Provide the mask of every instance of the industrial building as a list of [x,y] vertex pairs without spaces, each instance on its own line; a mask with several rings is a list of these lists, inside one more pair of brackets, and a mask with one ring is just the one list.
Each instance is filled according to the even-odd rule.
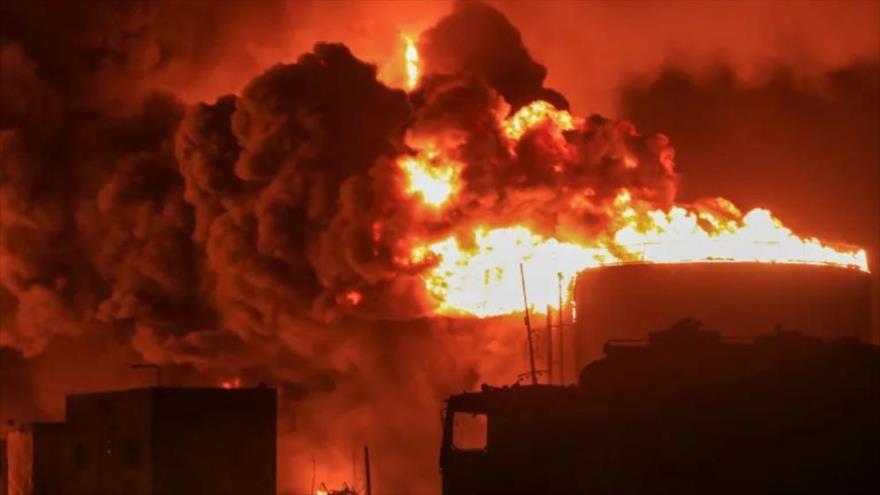
[[585,270],[577,278],[574,290],[574,325],[559,329],[559,376],[574,377],[555,385],[493,387],[449,397],[445,412],[440,461],[444,494],[709,493],[874,493],[880,466],[880,348],[871,344],[871,284],[869,274],[856,269],[824,265],[711,261],[667,264],[633,263]]
[[7,434],[8,495],[92,495],[115,494],[139,495],[204,494],[257,494],[274,495],[276,490],[276,391],[265,387],[233,389],[152,387],[148,388],[69,396],[66,403],[66,421],[59,423],[35,423],[18,427]]
[[574,494],[671,493],[681,494],[742,493],[875,493],[880,467],[880,348],[851,338],[823,339],[785,331],[749,339],[723,339],[719,333],[702,329],[698,321],[685,319],[668,330],[650,333],[644,340],[613,341],[604,346],[604,357],[583,367],[577,386],[544,385],[495,387],[449,397],[445,411],[440,461],[443,494]]

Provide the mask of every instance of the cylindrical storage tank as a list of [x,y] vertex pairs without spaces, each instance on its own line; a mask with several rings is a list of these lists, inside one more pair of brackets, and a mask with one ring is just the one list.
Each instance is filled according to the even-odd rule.
[[806,335],[826,337],[854,337],[864,341],[870,341],[871,321],[870,274],[856,269],[819,265],[778,264],[733,262],[705,262],[676,264],[628,264],[589,269],[579,274],[575,288],[576,311],[574,345],[575,373],[591,361],[602,357],[604,344],[611,339],[646,339],[650,332],[664,329],[687,316],[700,320],[706,329],[717,331],[727,337],[750,337],[771,333],[779,326],[785,330],[799,331]]

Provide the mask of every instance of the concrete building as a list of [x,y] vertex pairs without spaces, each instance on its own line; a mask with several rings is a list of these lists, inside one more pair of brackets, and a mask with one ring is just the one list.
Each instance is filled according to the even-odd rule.
[[188,493],[195,494],[274,494],[276,481],[276,395],[274,390],[266,388],[248,388],[236,389],[154,387],[148,388],[70,396],[67,400],[66,422],[62,423],[36,423],[18,428],[7,435],[9,472],[8,495],[69,494],[96,495],[107,494],[151,495]]

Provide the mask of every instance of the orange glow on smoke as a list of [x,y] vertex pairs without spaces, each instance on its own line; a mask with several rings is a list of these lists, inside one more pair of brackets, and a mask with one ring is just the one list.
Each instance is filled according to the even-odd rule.
[[425,204],[435,207],[439,207],[449,200],[455,191],[456,183],[458,176],[458,168],[450,161],[441,159],[437,150],[430,149],[416,156],[405,156],[398,163],[401,169],[405,172],[406,178],[405,193],[412,195],[419,195]]
[[544,122],[549,121],[553,123],[556,129],[563,131],[575,129],[575,120],[569,112],[562,110],[558,110],[551,104],[544,101],[538,100],[520,109],[512,116],[501,123],[505,135],[511,140],[515,141],[520,139],[526,132]]
[[[434,299],[436,313],[485,317],[522,311],[522,297],[519,264],[524,265],[531,308],[540,314],[548,304],[556,305],[558,276],[568,290],[578,272],[589,268],[625,263],[741,262],[826,264],[868,271],[865,250],[831,246],[816,239],[798,237],[766,209],[755,209],[743,214],[730,202],[719,198],[692,205],[677,205],[667,209],[659,209],[643,201],[634,200],[630,191],[621,188],[605,213],[612,220],[607,230],[588,241],[545,237],[519,221],[500,227],[473,225],[442,239],[413,243],[404,259],[396,260],[403,265],[427,267],[421,276],[427,291]],[[435,207],[445,206],[458,192],[459,168],[433,148],[402,158],[398,163],[407,176],[405,192],[420,196],[425,204]],[[562,131],[577,129],[584,122],[544,101],[535,101],[498,124],[512,149],[527,132],[540,127],[563,140]],[[588,204],[591,191],[585,190],[571,197],[571,205]],[[624,167],[633,168],[640,166],[635,157],[624,156]],[[566,164],[559,164],[553,169],[562,173]]]
[[234,389],[241,388],[242,384],[242,380],[239,378],[232,378],[234,379],[225,380],[220,383],[221,388],[226,389]]
[[351,290],[345,293],[345,299],[350,305],[355,306],[359,304],[363,300],[363,295],[357,291]]
[[406,77],[406,89],[411,90],[417,86],[420,76],[420,64],[419,55],[414,38],[408,35],[403,35],[403,39],[405,44],[404,56]]

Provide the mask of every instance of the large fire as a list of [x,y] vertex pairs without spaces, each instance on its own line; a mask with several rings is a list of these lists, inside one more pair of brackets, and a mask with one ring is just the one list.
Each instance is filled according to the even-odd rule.
[[[588,268],[624,263],[740,262],[826,264],[868,271],[865,250],[830,245],[814,238],[804,238],[795,234],[768,210],[754,209],[744,214],[728,201],[720,198],[662,209],[634,199],[630,191],[622,187],[606,212],[614,220],[608,230],[586,241],[562,236],[548,237],[535,232],[525,221],[503,226],[476,225],[438,241],[414,243],[404,264],[429,266],[422,276],[427,292],[435,298],[437,313],[485,317],[510,313],[522,310],[522,289],[518,265],[523,264],[530,305],[538,312],[557,301],[556,287],[560,279],[564,287],[569,288],[578,272]],[[443,208],[452,203],[459,188],[457,166],[437,148],[417,149],[417,155],[403,157],[398,163],[405,176],[405,192],[434,209]],[[564,133],[583,127],[584,121],[539,99],[497,123],[511,150],[529,133],[536,130],[545,131],[562,141],[558,146],[565,148]],[[406,58],[409,88],[414,87],[418,77],[417,64],[418,56],[411,38],[407,38]],[[640,166],[635,158],[627,156],[623,160],[628,169]],[[590,190],[572,196],[572,202],[589,199]],[[563,160],[553,169],[562,173],[567,163]]]
[[436,149],[428,149],[416,156],[406,156],[399,161],[399,165],[406,174],[406,193],[421,196],[423,202],[434,207],[438,207],[445,203],[454,193],[457,174],[456,167],[448,160],[444,160]]
[[501,126],[506,136],[513,142],[517,141],[530,130],[543,122],[548,121],[557,129],[561,131],[568,131],[573,129],[577,126],[575,120],[569,112],[558,110],[549,103],[544,101],[538,100],[522,108],[509,118],[501,122]]
[[411,90],[417,85],[420,78],[419,57],[414,38],[408,35],[403,35],[405,46],[404,54],[406,78],[406,88]]

